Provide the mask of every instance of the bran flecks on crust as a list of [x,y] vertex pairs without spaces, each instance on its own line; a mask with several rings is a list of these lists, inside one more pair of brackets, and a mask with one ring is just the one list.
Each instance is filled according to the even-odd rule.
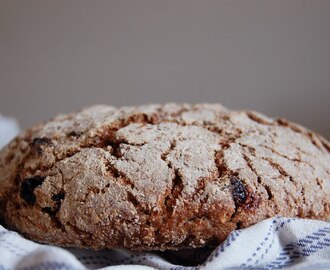
[[237,228],[242,228],[278,214],[289,217],[300,217],[327,220],[330,216],[330,145],[324,138],[284,119],[273,120],[255,112],[247,111],[230,111],[218,104],[205,104],[189,105],[165,104],[117,108],[106,106],[94,106],[77,113],[59,116],[48,122],[25,131],[0,152],[0,217],[7,227],[18,231],[27,237],[39,242],[63,246],[86,247],[98,249],[119,247],[140,250],[163,250],[199,247],[222,242],[230,232]]

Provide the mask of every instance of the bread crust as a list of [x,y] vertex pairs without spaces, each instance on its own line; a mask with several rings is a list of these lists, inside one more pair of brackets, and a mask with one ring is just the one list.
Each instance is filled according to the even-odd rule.
[[190,248],[221,243],[232,230],[249,226],[267,218],[278,215],[326,220],[330,218],[330,144],[322,137],[300,126],[281,119],[272,119],[253,111],[231,111],[218,104],[166,104],[116,108],[100,105],[85,109],[78,113],[59,116],[50,121],[23,132],[0,152],[0,217],[9,228],[19,231],[26,237],[39,242],[62,246],[85,247],[97,249],[108,248],[126,248],[136,250],[160,250]]

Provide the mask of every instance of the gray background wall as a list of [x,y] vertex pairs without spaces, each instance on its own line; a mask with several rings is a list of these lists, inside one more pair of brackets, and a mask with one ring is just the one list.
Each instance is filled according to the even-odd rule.
[[117,106],[171,101],[182,102],[219,102],[231,108],[245,108],[258,110],[272,116],[282,116],[301,123],[330,138],[330,126],[328,118],[330,111],[330,1],[277,0],[273,1],[237,0],[223,1],[168,0],[164,1],[146,0],[90,1],[0,0],[0,113],[17,117],[24,128],[61,112],[69,112],[94,103],[105,103]]

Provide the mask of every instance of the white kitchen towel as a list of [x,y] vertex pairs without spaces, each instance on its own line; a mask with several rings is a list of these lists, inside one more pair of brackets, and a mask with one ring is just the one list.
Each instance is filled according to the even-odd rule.
[[15,136],[19,133],[20,130],[17,121],[13,118],[5,117],[0,114],[0,149],[6,144]]
[[132,252],[118,249],[97,251],[78,249],[66,249],[45,245],[41,245],[25,239],[18,234],[0,226],[0,270],[14,269],[25,270],[47,270],[112,269],[116,270],[123,269],[163,269],[180,270],[238,269],[330,269],[330,223],[312,220],[277,217],[261,222],[251,227],[232,232],[224,243],[218,246],[208,258],[201,264],[197,266],[185,266],[172,263],[162,258],[160,254]]
[[[209,250],[194,252],[172,252],[171,254],[131,252],[121,249],[96,251],[84,249],[67,249],[46,245],[42,245],[26,239],[15,232],[9,231],[0,225],[0,270],[61,270],[112,269],[117,270],[134,269],[138,270],[157,269],[185,270],[232,269],[318,269],[330,269],[330,223],[312,220],[277,217],[260,222],[248,228],[234,231],[229,236],[226,241],[217,247],[202,264],[195,266],[182,266],[183,262],[187,264],[205,257],[203,251],[209,254]],[[14,120],[0,117],[0,147],[18,132],[18,126]]]

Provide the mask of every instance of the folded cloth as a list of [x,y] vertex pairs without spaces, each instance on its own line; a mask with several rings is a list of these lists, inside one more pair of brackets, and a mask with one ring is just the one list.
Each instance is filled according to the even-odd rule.
[[[227,239],[210,254],[209,250],[200,250],[196,252],[179,251],[168,254],[164,253],[152,253],[132,252],[121,249],[95,251],[86,249],[67,249],[46,245],[42,245],[26,239],[15,232],[9,231],[0,225],[0,270],[57,270],[106,269],[125,270],[134,269],[138,270],[157,269],[185,270],[234,269],[330,269],[330,223],[312,220],[276,217],[261,222],[249,228],[233,231]],[[19,131],[18,124],[12,119],[5,118],[0,116],[0,148]],[[203,263],[196,266],[183,266],[190,265],[203,259]]]
[[7,143],[15,136],[19,133],[20,130],[17,122],[15,119],[7,117],[5,117],[0,114],[0,149]]
[[77,269],[139,269],[143,270],[152,269],[190,270],[195,269],[205,270],[212,269],[311,269],[330,269],[330,223],[315,220],[275,217],[261,222],[248,228],[234,231],[229,236],[226,241],[219,245],[203,263],[197,266],[190,266],[176,265],[165,259],[158,253],[131,252],[119,249],[96,251],[84,249],[67,249],[46,245],[37,244],[24,238],[17,233],[7,230],[0,225],[0,270],[12,269],[31,270],[48,269],[52,270]]

